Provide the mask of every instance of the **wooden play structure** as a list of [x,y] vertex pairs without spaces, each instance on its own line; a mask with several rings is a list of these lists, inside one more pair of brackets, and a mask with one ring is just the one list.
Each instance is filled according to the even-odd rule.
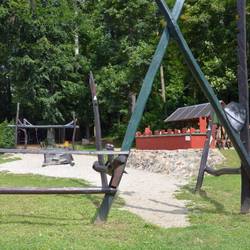
[[[225,112],[227,115],[229,123],[231,124],[234,130],[238,135],[241,140],[246,152],[246,157],[249,158],[250,148],[249,123],[249,88],[248,83],[247,60],[247,51],[246,28],[246,0],[237,0],[238,22],[237,24],[239,32],[237,37],[238,45],[238,89],[239,103],[232,102],[225,108]],[[213,119],[211,119],[209,125],[209,129],[207,135],[207,139],[203,151],[198,175],[195,190],[196,192],[200,192],[202,187],[205,173],[215,176],[218,176],[230,174],[241,174],[241,213],[250,213],[250,176],[249,171],[250,167],[248,163],[242,159],[241,152],[237,150],[239,155],[241,159],[241,166],[238,168],[230,168],[226,167],[218,169],[215,169],[207,164],[207,160],[209,152],[210,144],[211,133],[213,124]]]
[[[19,132],[22,132],[24,136],[24,149],[27,149],[28,145],[28,130],[35,130],[36,137],[37,143],[41,148],[51,150],[53,149],[53,152],[49,153],[49,152],[44,154],[44,160],[42,166],[44,167],[50,165],[61,165],[68,164],[72,166],[75,166],[74,160],[69,147],[65,148],[65,153],[61,154],[62,153],[56,153],[57,149],[58,149],[55,142],[55,129],[63,129],[64,131],[67,129],[71,129],[73,130],[71,143],[72,147],[71,149],[74,150],[75,148],[75,139],[76,131],[79,127],[77,124],[77,120],[73,114],[74,118],[70,123],[63,125],[33,125],[25,118],[21,121],[19,116],[20,110],[20,103],[17,104],[16,121],[16,125],[9,125],[9,127],[15,128],[15,141],[16,149],[18,146],[18,138]],[[38,136],[38,129],[42,129],[47,131],[46,143],[39,141]],[[67,154],[66,150],[70,151]]]
[[209,121],[209,123],[206,137],[206,141],[205,141],[201,159],[200,164],[199,171],[196,183],[195,192],[200,192],[202,187],[205,173],[207,173],[214,176],[219,176],[227,174],[240,174],[242,169],[238,168],[232,168],[224,167],[219,169],[215,169],[211,166],[209,166],[207,162],[210,148],[211,148],[212,136],[213,127],[217,125],[215,123],[212,116]]
[[[250,184],[250,159],[248,149],[241,139],[238,133],[231,125],[215,93],[194,57],[188,45],[181,32],[177,22],[184,4],[184,0],[176,0],[172,13],[164,0],[155,0],[166,21],[167,25],[163,32],[156,50],[141,88],[134,111],[131,118],[122,144],[121,151],[102,150],[98,143],[98,151],[80,151],[72,150],[70,154],[87,155],[98,155],[98,164],[94,164],[96,169],[101,173],[102,179],[102,187],[77,188],[73,187],[53,188],[44,188],[28,187],[24,188],[12,187],[0,187],[0,194],[97,194],[104,194],[103,200],[96,217],[96,222],[105,221],[107,218],[124,173],[128,156],[131,148],[133,144],[136,132],[144,111],[145,106],[149,97],[155,77],[159,69],[166,50],[169,43],[170,37],[176,41],[186,60],[188,66],[192,74],[211,104],[213,109],[230,138],[235,148],[239,155],[242,162],[242,176],[249,183],[244,182],[243,189],[247,191],[243,195],[249,196]],[[21,149],[0,149],[0,153],[28,153],[39,154],[52,153],[46,149],[39,150]],[[97,97],[92,88],[94,109],[96,113]],[[104,165],[103,160],[103,155],[109,155],[109,163]],[[111,173],[111,180],[107,185],[106,177],[107,173]],[[90,75],[90,82],[93,82],[93,77]],[[66,153],[63,149],[58,153]]]

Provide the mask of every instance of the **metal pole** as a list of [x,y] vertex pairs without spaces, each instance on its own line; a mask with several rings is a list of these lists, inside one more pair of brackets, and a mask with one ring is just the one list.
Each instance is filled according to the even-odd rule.
[[0,187],[0,195],[16,195],[14,194],[24,195],[28,194],[29,195],[40,195],[61,194],[101,194],[105,193],[106,194],[115,194],[117,189],[99,187],[101,188],[93,187],[88,188],[74,187],[62,187],[64,188],[53,187],[49,188],[39,187]]
[[[238,79],[239,97],[239,101],[244,107],[247,113],[247,117],[245,125],[241,133],[241,139],[249,155],[250,152],[249,125],[249,95],[248,82],[247,59],[247,52],[246,29],[246,0],[237,0],[238,21],[237,25],[238,27],[238,33],[237,37],[238,45]],[[250,213],[250,179],[245,170],[247,166],[242,161],[241,170],[241,213]]]
[[129,153],[129,151],[106,151],[108,150],[100,151],[94,151],[73,150],[67,151],[69,150],[59,149],[30,149],[32,148],[24,149],[10,149],[0,148],[0,153],[5,153],[16,154],[14,153],[21,154],[69,154],[69,153],[73,155],[128,155]]
[[[95,129],[96,133],[95,137],[96,147],[97,150],[102,150],[102,142],[101,127],[99,109],[97,95],[96,91],[96,87],[93,74],[94,73],[90,72],[89,81],[90,88],[91,90],[92,100],[94,115]],[[108,182],[106,173],[102,172],[100,173],[101,177],[102,185],[103,187],[107,187],[108,186]],[[100,165],[104,165],[105,164],[103,155],[98,155],[98,161]]]

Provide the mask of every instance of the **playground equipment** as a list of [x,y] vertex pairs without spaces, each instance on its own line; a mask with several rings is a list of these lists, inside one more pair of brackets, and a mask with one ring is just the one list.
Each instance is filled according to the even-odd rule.
[[[100,119],[98,102],[96,90],[96,86],[93,74],[94,73],[90,72],[89,81],[90,88],[91,92],[93,108],[94,116],[95,130],[96,134],[95,138],[96,146],[96,150],[102,150],[102,143],[101,126]],[[99,154],[98,157],[98,162],[93,164],[93,169],[97,171],[98,172],[100,172],[102,185],[104,187],[108,187],[108,182],[106,172],[107,172],[105,167],[104,156],[105,155]],[[110,159],[110,163],[111,163],[113,159],[111,157]]]
[[[224,167],[219,169],[215,169],[211,166],[209,166],[207,162],[212,140],[212,135],[217,126],[214,120],[214,117],[213,112],[210,116],[209,121],[207,132],[206,141],[205,141],[201,159],[200,164],[198,175],[196,183],[195,192],[200,192],[202,187],[205,173],[207,173],[214,176],[219,176],[229,174],[240,174],[242,169],[238,168],[230,168]],[[232,102],[225,108],[226,113],[228,118],[230,122],[236,131],[240,132],[241,131],[245,122],[246,116],[245,110],[236,103]]]
[[[238,41],[238,83],[239,103],[232,102],[225,108],[225,112],[227,116],[228,120],[231,124],[233,128],[240,138],[245,149],[246,156],[249,158],[250,148],[249,123],[249,90],[248,85],[247,62],[247,58],[246,53],[247,49],[246,36],[246,0],[237,0],[238,22],[238,31],[239,31],[237,39]],[[207,138],[202,155],[199,171],[196,184],[195,191],[200,191],[202,186],[205,172],[214,176],[218,176],[228,174],[241,174],[241,213],[250,213],[250,178],[249,171],[250,167],[248,162],[244,161],[238,149],[236,148],[240,156],[241,160],[241,167],[233,169],[231,168],[222,168],[217,170],[207,165],[207,159],[209,151],[209,144],[211,136],[213,122],[211,118],[207,135]]]
[[[50,165],[60,165],[69,164],[73,167],[75,165],[73,157],[71,153],[66,151],[70,151],[68,147],[65,151],[65,153],[56,153],[57,150],[55,140],[55,129],[73,129],[72,140],[72,149],[76,148],[75,147],[75,141],[76,129],[80,127],[76,125],[77,121],[74,114],[73,121],[65,125],[34,125],[30,123],[27,119],[20,120],[19,116],[20,110],[20,106],[19,102],[17,105],[16,120],[16,125],[9,125],[9,127],[15,128],[15,143],[17,149],[18,137],[18,132],[21,131],[24,133],[24,148],[27,149],[28,141],[28,136],[27,129],[35,129],[37,143],[44,149],[53,150],[50,154],[49,152],[44,154],[44,161],[42,165],[44,167]],[[47,129],[47,143],[39,142],[38,135],[38,129]]]
[[[15,188],[0,188],[0,194],[48,194],[53,193],[60,194],[64,193],[79,194],[101,193],[105,194],[97,215],[96,221],[98,222],[106,220],[114,199],[124,172],[128,155],[133,143],[136,132],[153,85],[153,81],[159,69],[171,36],[176,41],[184,55],[191,72],[207,98],[211,104],[217,116],[220,120],[236,149],[241,159],[243,166],[248,178],[250,177],[250,158],[248,152],[245,147],[238,134],[230,124],[222,107],[212,88],[194,57],[181,32],[177,23],[177,20],[180,15],[184,2],[184,0],[177,0],[173,9],[172,14],[164,0],[156,0],[156,2],[164,16],[167,22],[167,26],[164,30],[146,75],[140,92],[137,101],[134,111],[131,118],[122,144],[121,151],[111,151],[107,150],[103,151],[71,151],[72,154],[91,155],[107,155],[111,156],[116,155],[110,164],[111,179],[107,187],[103,186],[99,188]],[[0,149],[0,153],[46,153],[46,150],[41,150],[38,152],[32,152],[32,150],[26,149]]]

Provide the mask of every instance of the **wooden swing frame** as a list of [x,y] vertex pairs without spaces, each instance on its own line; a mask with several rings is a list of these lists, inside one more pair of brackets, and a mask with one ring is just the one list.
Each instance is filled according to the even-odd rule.
[[[211,104],[217,116],[221,122],[230,138],[243,164],[243,167],[249,179],[250,176],[250,158],[248,153],[239,136],[230,124],[218,99],[215,94],[215,93],[194,57],[183,36],[177,23],[179,17],[184,4],[184,0],[176,0],[172,13],[164,0],[155,0],[158,6],[166,20],[167,26],[164,30],[144,80],[137,100],[136,105],[129,123],[127,129],[120,152],[106,151],[91,151],[87,152],[77,151],[71,151],[72,154],[98,155],[98,156],[118,154],[113,161],[114,165],[111,179],[107,187],[105,185],[97,189],[89,188],[78,189],[77,193],[85,194],[96,193],[104,193],[105,195],[96,217],[96,222],[102,222],[106,220],[112,205],[126,166],[126,160],[128,156],[134,140],[136,132],[143,114],[147,101],[151,92],[154,79],[159,69],[169,43],[170,37],[171,37],[176,41],[186,60],[188,66],[193,76],[201,88],[203,92]],[[13,188],[6,191],[6,188],[0,188],[0,194],[6,194],[6,192],[14,194],[43,194],[54,193],[59,194],[72,193],[76,192],[74,188],[47,189],[41,188]],[[44,154],[47,151],[41,150],[41,152],[21,151],[17,149],[0,149],[0,153],[40,153]]]

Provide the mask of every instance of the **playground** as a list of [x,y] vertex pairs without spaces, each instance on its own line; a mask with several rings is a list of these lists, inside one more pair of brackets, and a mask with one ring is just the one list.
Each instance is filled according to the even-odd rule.
[[[96,209],[101,201],[99,196],[40,196],[1,196],[1,222],[0,229],[2,233],[0,243],[1,249],[28,249],[32,243],[33,248],[58,249],[64,248],[81,249],[170,249],[207,249],[208,245],[214,249],[245,249],[249,246],[248,228],[250,218],[237,213],[240,182],[238,176],[222,176],[219,182],[217,178],[209,176],[205,179],[204,187],[206,191],[200,196],[193,194],[193,182],[182,188],[176,195],[178,200],[168,197],[167,204],[156,203],[154,209],[168,211],[168,216],[179,219],[185,214],[183,222],[188,218],[189,224],[182,228],[178,227],[166,229],[154,225],[127,211],[126,205],[124,211],[124,202],[126,198],[126,190],[123,195],[123,188],[130,188],[121,185],[121,195],[124,199],[118,198],[110,214],[109,222],[101,226],[92,224],[91,220]],[[13,174],[2,172],[0,178],[2,185],[35,186],[83,186],[88,184],[80,179],[51,178],[39,175],[21,174]],[[231,167],[237,167],[239,160],[235,152],[231,150],[225,150],[223,153]],[[37,174],[49,175],[59,166],[51,166],[51,171],[41,168],[39,163],[39,168],[31,167],[32,171]],[[7,163],[7,165],[0,165],[0,169],[8,169],[14,173],[21,173],[20,169],[16,168],[17,163],[13,164]],[[175,192],[176,186],[169,185],[169,193]],[[69,168],[61,172],[61,176],[65,176]],[[189,210],[186,218],[186,210],[183,206],[184,203]],[[128,168],[130,174],[137,174],[132,169]],[[30,169],[24,168],[22,172],[29,173]],[[167,195],[161,192],[161,199]],[[163,188],[168,187],[165,183]],[[137,205],[142,203],[138,200]],[[161,180],[166,181],[166,177]],[[22,212],[19,211],[22,206]],[[96,180],[92,179],[92,183]]]
[[[55,2],[40,1],[20,2],[12,0],[11,4],[4,1],[1,6],[0,17],[13,33],[0,23],[2,31],[6,36],[0,44],[4,48],[0,68],[0,79],[4,86],[0,94],[0,218],[0,249],[209,249],[245,249],[249,247],[250,180],[249,86],[247,58],[247,33],[248,3],[244,0],[239,0],[234,5],[217,3],[178,0],[174,1],[156,0],[152,3],[128,1],[127,6],[119,0],[110,5],[110,1],[74,1],[71,7],[69,1]],[[215,36],[199,37],[192,42],[194,33],[188,33],[182,25],[191,24],[192,11],[197,15],[201,10],[206,12],[206,6],[210,7],[211,15],[217,13],[213,21],[224,29],[208,32]],[[228,50],[219,59],[220,49],[215,47],[228,45]],[[137,25],[128,13],[141,16]],[[199,23],[210,18],[200,18],[192,29],[196,31]],[[201,25],[195,35],[212,26]],[[165,84],[164,68],[169,75],[167,87]],[[219,37],[225,31],[223,41],[219,42],[213,37]],[[142,20],[147,10],[150,14],[144,24]],[[37,25],[37,35],[28,34]],[[235,57],[229,63],[226,59],[234,53]],[[227,20],[227,7],[230,11],[230,21]],[[212,60],[208,61],[207,52],[211,52]],[[197,52],[198,40],[203,43]],[[163,121],[169,123],[162,129]],[[166,92],[170,90],[168,102]],[[187,67],[180,66],[185,61]],[[16,16],[11,15],[20,9]],[[216,67],[221,69],[219,76]],[[11,22],[16,29],[12,30]],[[51,18],[47,24],[46,18]]]
[[[148,223],[152,223],[166,228],[169,227],[180,227],[189,225],[187,217],[187,210],[185,207],[185,203],[176,199],[174,196],[175,191],[177,191],[180,186],[186,184],[187,181],[180,182],[180,178],[149,172],[130,168],[126,171],[130,173],[124,177],[127,180],[120,186],[119,196],[124,199],[125,203],[124,208],[144,218]],[[90,156],[79,156],[75,157],[75,162],[76,164],[73,169],[66,166],[53,166],[46,168],[41,168],[40,163],[43,157],[34,157],[34,155],[20,155],[22,161],[10,162],[0,166],[0,171],[9,171],[10,173],[21,174],[35,174],[53,177],[68,178],[77,178],[75,179],[85,180],[94,186],[100,185],[100,178],[94,171],[90,171],[95,158]],[[82,160],[86,163],[83,168],[81,166]]]

